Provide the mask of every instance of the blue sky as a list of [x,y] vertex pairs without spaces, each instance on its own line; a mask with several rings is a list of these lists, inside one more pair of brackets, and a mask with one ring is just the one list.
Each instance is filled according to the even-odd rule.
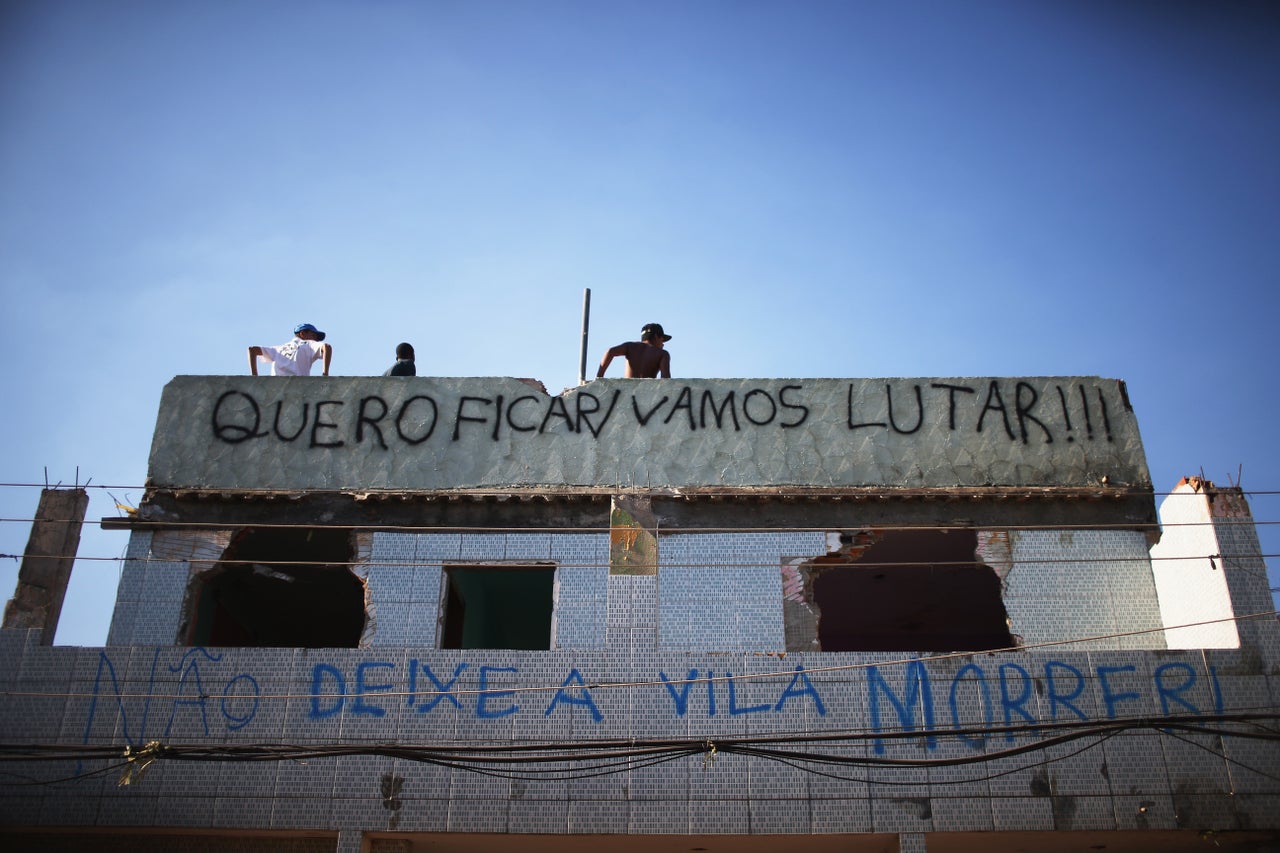
[[[0,0],[0,356],[6,369],[0,481],[17,483],[92,481],[91,521],[139,500],[161,388],[175,374],[247,374],[246,346],[281,343],[304,320],[329,332],[336,375],[381,374],[401,339],[415,343],[420,374],[538,377],[554,392],[577,381],[583,288],[593,289],[589,362],[652,320],[666,325],[676,377],[795,377],[1103,375],[1127,380],[1158,492],[1191,473],[1259,492],[1280,491],[1280,463],[1273,445],[1280,398],[1274,343],[1280,264],[1280,9],[1265,2],[677,2],[319,2]],[[57,642],[92,645],[104,642],[118,573],[114,561],[78,561]],[[85,528],[81,556],[118,558],[128,534]],[[0,487],[0,516],[30,519],[38,489]],[[0,554],[22,553],[30,523],[0,521]],[[1251,500],[1258,521],[1280,522],[1280,497],[1258,493]],[[0,559],[0,590],[13,590],[17,561]],[[1280,553],[1280,532],[1262,527],[1264,552]]]

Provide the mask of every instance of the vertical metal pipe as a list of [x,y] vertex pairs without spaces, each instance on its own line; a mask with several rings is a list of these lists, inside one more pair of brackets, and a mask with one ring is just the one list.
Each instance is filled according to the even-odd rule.
[[588,340],[591,290],[585,287],[583,302],[582,334],[580,358],[579,385],[586,383],[586,371],[588,352]]

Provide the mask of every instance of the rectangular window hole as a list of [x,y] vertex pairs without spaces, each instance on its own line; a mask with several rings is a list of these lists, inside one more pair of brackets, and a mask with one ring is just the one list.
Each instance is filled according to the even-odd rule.
[[551,643],[555,566],[469,565],[444,567],[446,590],[442,623],[441,647],[453,649],[491,649],[550,650]]

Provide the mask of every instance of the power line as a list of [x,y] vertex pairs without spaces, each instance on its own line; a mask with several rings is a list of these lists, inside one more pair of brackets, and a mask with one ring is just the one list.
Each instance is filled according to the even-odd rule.
[[[284,489],[235,487],[223,489],[215,488],[203,488],[198,490],[217,493],[261,494],[305,493],[312,494],[380,494],[395,495],[425,491],[421,490],[392,488],[378,489],[351,488],[347,489]],[[181,484],[80,484],[76,486],[50,486],[46,483],[12,482],[0,482],[0,488],[76,488],[83,489],[160,492],[167,491],[197,491],[193,487]],[[1212,489],[1185,491],[1172,490],[1166,491],[1126,488],[1116,494],[1161,497],[1195,496],[1202,497],[1213,492],[1238,493],[1248,496],[1280,496],[1280,489],[1244,489],[1234,486],[1220,486],[1215,484]],[[891,494],[928,495],[946,491],[946,487],[934,487],[848,486],[849,489],[877,488]],[[1090,486],[1058,486],[1011,485],[987,487],[992,489],[1035,490],[1059,488],[1070,489],[1095,489]],[[735,495],[740,492],[728,488],[722,492],[707,491],[713,487],[699,487],[698,496]],[[469,489],[467,494],[509,494],[510,490],[480,489]],[[607,486],[589,486],[602,494],[610,494],[620,489]],[[829,486],[800,487],[799,492],[809,494],[805,490],[822,489],[831,490]],[[662,492],[661,488],[645,487],[633,487],[647,491]],[[1096,488],[1117,491],[1120,487],[1110,485]],[[516,490],[534,488],[538,486],[529,485]]]
[[[479,534],[554,533],[574,534],[610,531],[609,525],[553,526],[529,526],[491,525],[485,526],[380,524],[367,522],[311,522],[247,521],[221,522],[194,520],[135,519],[125,515],[92,521],[75,518],[0,517],[0,523],[32,524],[37,521],[105,527],[105,522],[122,522],[114,527],[134,531],[169,530],[210,530],[251,528],[260,529],[310,529],[408,533],[475,533]],[[902,531],[954,531],[993,530],[1026,532],[1045,531],[1133,531],[1152,527],[1169,528],[1200,527],[1222,528],[1239,527],[1262,527],[1280,525],[1280,521],[1215,517],[1206,521],[1184,522],[1152,522],[1008,524],[991,523],[977,524],[914,524],[874,523],[839,525],[825,525],[686,527],[661,526],[656,529],[664,535],[687,534],[759,533],[819,533],[849,530]]]
[[[722,754],[779,762],[813,774],[846,781],[879,784],[920,784],[913,780],[839,776],[816,768],[825,766],[872,771],[902,771],[998,764],[1027,754],[1046,753],[1040,760],[966,779],[948,778],[948,784],[962,785],[987,780],[1070,758],[1123,732],[1149,730],[1199,746],[1178,732],[1280,743],[1280,732],[1271,726],[1280,718],[1275,712],[1259,714],[1221,714],[1201,716],[1134,717],[1102,722],[1060,722],[888,732],[866,731],[804,736],[725,736],[603,741],[575,741],[429,746],[379,743],[291,745],[285,744],[165,744],[158,741],[124,749],[123,763],[119,746],[28,744],[0,744],[0,762],[45,762],[115,760],[109,766],[54,780],[34,780],[10,785],[49,785],[123,769],[122,785],[137,778],[155,761],[241,762],[300,761],[361,756],[384,757],[523,781],[564,781],[640,770],[672,760],[701,755],[708,764]],[[1011,741],[1019,735],[1034,735],[1032,742],[970,754],[920,758],[871,753],[831,753],[797,748],[821,743],[854,746],[905,739],[968,743],[1002,734]],[[1050,750],[1082,740],[1092,740],[1063,755],[1049,755]],[[1239,765],[1268,778],[1276,778],[1256,768]],[[1216,759],[1241,764],[1209,750]]]
[[[808,667],[801,670],[805,676],[918,663],[935,663],[955,659],[1018,653],[1192,628],[1264,618],[1275,618],[1280,611],[1272,611],[1178,625],[1042,642],[1009,647],[923,655],[855,663]],[[617,682],[595,681],[573,686],[554,684],[527,686],[503,686],[500,692],[513,694],[561,691],[567,689],[601,690],[737,682],[770,679],[794,678],[799,670],[791,669],[733,675]],[[483,689],[378,691],[379,698],[396,698],[442,696],[466,697],[492,693],[496,688]],[[35,698],[94,698],[94,693],[0,690],[0,696]],[[111,695],[118,699],[157,699],[161,700],[192,699],[190,694],[147,693],[143,694],[119,693],[113,691]],[[289,700],[314,698],[315,693],[268,693],[257,695],[257,699]]]
[[[607,569],[611,563],[598,561],[573,562],[547,557],[482,558],[462,557],[440,557],[429,561],[349,560],[293,560],[208,557],[188,555],[180,559],[162,557],[114,556],[76,556],[75,561],[94,562],[124,562],[140,564],[205,563],[226,566],[268,565],[275,568],[300,568],[320,566],[334,568],[434,568],[458,565],[540,565],[554,562],[556,566],[568,569]],[[1030,565],[1063,565],[1165,562],[1189,561],[1265,559],[1280,557],[1280,553],[1268,554],[1204,554],[1161,557],[1135,556],[1060,558],[1018,558],[1011,561],[1015,566]],[[811,558],[802,558],[799,565],[814,563],[825,568],[890,568],[906,566],[927,566],[931,568],[958,568],[990,565],[979,560],[959,561],[919,560],[903,560],[891,562],[864,561],[850,558],[848,562],[834,563],[819,561],[827,555],[816,555]],[[779,569],[782,563],[664,561],[657,564],[657,569]],[[0,553],[0,558],[22,559],[22,555]],[[1251,572],[1247,567],[1237,566],[1233,570]]]

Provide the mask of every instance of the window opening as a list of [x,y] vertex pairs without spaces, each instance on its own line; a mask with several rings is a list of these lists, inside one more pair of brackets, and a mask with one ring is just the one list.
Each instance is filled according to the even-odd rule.
[[441,647],[459,649],[500,649],[545,650],[551,648],[554,576],[555,566],[446,566],[445,572],[446,591],[441,633]]
[[915,651],[922,652],[973,651],[1014,646],[1001,596],[1001,582],[994,569],[976,560],[977,531],[898,530],[850,537],[840,550],[808,564],[817,615],[817,637],[822,651]]
[[189,595],[187,639],[190,645],[220,646],[307,648],[357,648],[365,625],[364,583],[349,570],[354,557],[352,530],[328,528],[263,528],[242,529],[232,540],[216,565],[193,581]]

